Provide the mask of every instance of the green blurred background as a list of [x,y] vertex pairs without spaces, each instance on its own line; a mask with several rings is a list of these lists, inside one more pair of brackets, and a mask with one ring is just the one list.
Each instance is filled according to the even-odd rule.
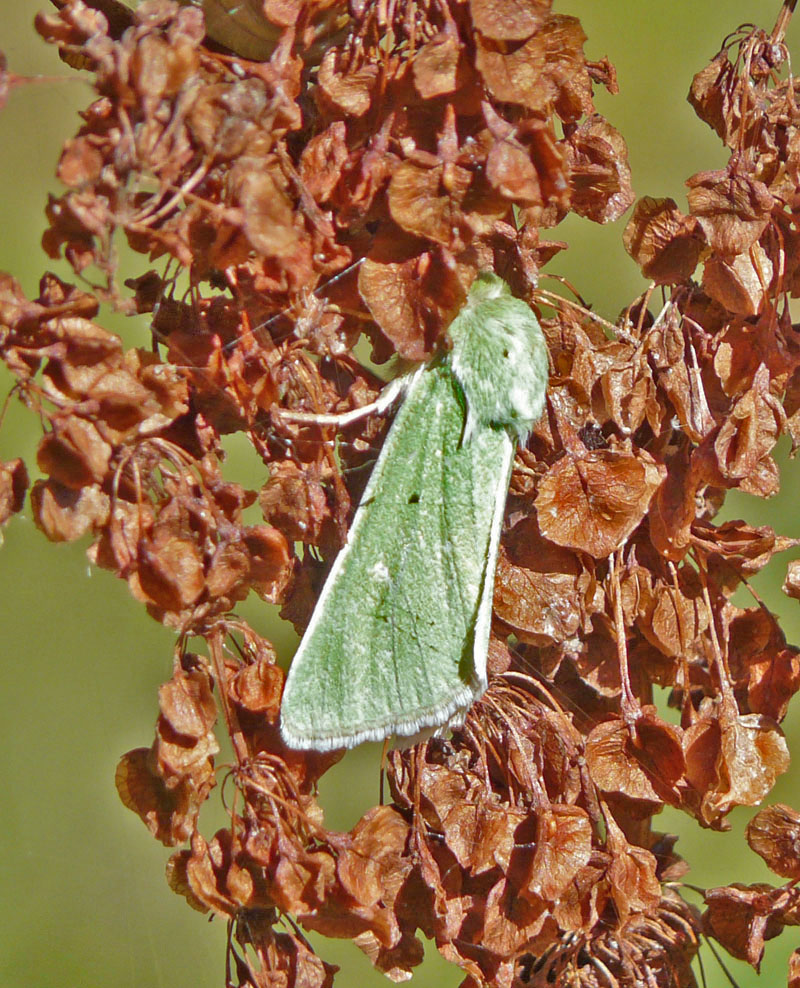
[[[170,675],[173,635],[147,618],[120,581],[87,565],[84,545],[52,546],[35,530],[27,510],[8,525],[0,557],[0,624],[3,647],[2,710],[0,729],[0,988],[82,986],[221,988],[224,982],[224,924],[200,916],[167,889],[162,873],[168,854],[118,801],[112,779],[117,759],[126,749],[151,743],[159,683]],[[692,77],[716,52],[727,34],[746,21],[771,29],[780,0],[555,0],[555,10],[579,16],[588,35],[586,50],[591,59],[607,55],[617,68],[621,92],[617,98],[598,93],[598,108],[626,136],[636,195],[671,196],[685,207],[684,180],[697,170],[723,167],[727,157],[716,136],[696,119],[685,98]],[[31,19],[47,0],[1,0],[0,43],[13,73],[61,77],[14,89],[0,121],[0,269],[12,272],[33,297],[40,272],[47,267],[71,281],[69,267],[47,260],[39,247],[47,191],[57,191],[53,173],[61,142],[78,128],[77,110],[91,99],[90,89],[35,36]],[[551,268],[569,277],[600,314],[612,319],[645,285],[620,243],[625,220],[604,228],[572,218],[550,235],[571,243]],[[663,813],[658,826],[681,835],[678,849],[693,866],[688,880],[702,886],[773,879],[741,837],[753,810],[734,812],[730,834],[708,833],[673,811]],[[322,797],[330,826],[347,828],[377,799],[379,751],[369,746],[349,754],[326,779]],[[768,502],[743,496],[731,496],[724,514],[800,537],[797,507],[798,465],[782,457],[782,494]],[[728,962],[741,988],[786,984],[786,957],[799,942],[791,929],[769,945],[760,978],[737,961]],[[35,468],[36,424],[24,409],[12,402],[0,433],[0,459],[21,455]],[[324,957],[343,966],[337,984],[367,988],[387,983],[349,943],[315,941]],[[800,611],[779,591],[788,558],[785,554],[754,582],[770,607],[779,612],[789,641],[800,642]],[[242,610],[257,629],[277,639],[287,659],[296,641],[291,628],[276,621],[274,610],[251,600]],[[418,988],[458,986],[462,976],[433,952],[413,980]],[[241,448],[231,451],[238,479],[255,487],[264,472]],[[149,345],[145,325],[109,317],[103,321],[133,344]],[[780,780],[770,800],[800,804],[794,768]],[[711,987],[728,983],[714,959],[705,951],[706,979]],[[798,706],[784,724],[793,751],[800,742]],[[788,42],[796,64],[800,57],[800,17],[789,29]],[[201,819],[206,834],[224,822],[217,807]],[[11,380],[4,374],[0,386],[4,394]]]

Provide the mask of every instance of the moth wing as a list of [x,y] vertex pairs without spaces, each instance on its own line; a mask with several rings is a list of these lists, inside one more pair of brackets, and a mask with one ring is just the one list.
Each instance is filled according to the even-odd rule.
[[286,743],[295,748],[326,750],[440,726],[467,709],[486,688],[486,660],[497,548],[515,444],[504,429],[482,428],[463,443],[466,412],[462,391],[447,363],[426,367],[414,380],[385,441],[344,546],[333,565],[305,635],[291,665],[282,702],[282,732]]

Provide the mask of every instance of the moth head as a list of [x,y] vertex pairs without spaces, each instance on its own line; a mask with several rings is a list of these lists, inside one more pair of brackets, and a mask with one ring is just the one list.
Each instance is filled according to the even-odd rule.
[[491,272],[483,272],[476,277],[463,308],[450,326],[452,349],[449,360],[464,393],[467,405],[466,441],[481,427],[506,427],[522,443],[542,413],[548,376],[549,362],[545,339],[535,314],[523,300],[514,297],[504,281]]

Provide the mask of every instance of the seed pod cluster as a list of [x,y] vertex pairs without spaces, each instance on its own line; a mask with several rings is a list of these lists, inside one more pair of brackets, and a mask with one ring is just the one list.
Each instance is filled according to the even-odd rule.
[[[729,489],[769,497],[780,485],[774,447],[783,434],[800,446],[800,339],[787,305],[799,288],[800,104],[779,27],[741,30],[691,84],[691,105],[731,151],[727,168],[690,177],[687,215],[670,200],[639,199],[624,234],[628,252],[655,286],[609,326],[580,306],[543,293],[539,275],[567,245],[543,236],[571,212],[601,224],[618,218],[634,203],[624,139],[593,107],[595,87],[617,90],[613,66],[586,58],[581,23],[540,0],[399,0],[390,4],[264,0],[270,52],[254,62],[208,38],[199,6],[147,0],[131,11],[109,0],[58,0],[57,11],[37,17],[38,32],[94,79],[95,96],[57,166],[64,193],[49,200],[45,248],[93,284],[84,291],[45,273],[35,301],[8,275],[0,275],[0,354],[44,427],[31,502],[37,526],[54,542],[91,536],[90,560],[126,580],[134,597],[179,634],[171,679],[161,688],[155,741],[121,759],[118,792],[160,842],[173,848],[168,881],[194,907],[231,923],[229,985],[330,986],[335,970],[312,952],[300,928],[353,939],[380,970],[401,981],[422,961],[422,936],[464,971],[464,988],[618,984],[689,988],[701,930],[757,967],[767,940],[798,919],[797,891],[790,886],[710,889],[703,917],[676,890],[685,866],[653,821],[666,804],[720,830],[732,808],[761,804],[790,760],[780,724],[800,683],[800,658],[766,607],[733,594],[793,540],[743,521],[714,521]],[[382,383],[352,351],[365,338],[374,362],[427,360],[440,347],[477,271],[492,268],[541,313],[552,363],[546,413],[515,462],[497,571],[488,691],[449,740],[433,739],[387,758],[390,802],[372,808],[347,834],[326,829],[315,783],[339,757],[287,750],[278,729],[283,674],[272,647],[233,612],[252,589],[302,630],[365,482],[363,469],[386,424],[373,418],[348,427],[335,453],[330,427],[281,418],[280,409],[340,413],[370,402]],[[797,812],[779,804],[754,817],[747,839],[777,875],[794,883],[800,873]],[[205,837],[197,816],[215,785],[219,732],[232,743],[230,825]],[[97,321],[100,302],[151,316],[155,347],[129,350]],[[265,463],[264,487],[250,491],[226,478],[222,438],[242,433]],[[17,459],[0,466],[1,522],[21,508],[28,479]],[[143,263],[122,285],[115,264],[120,237]],[[655,686],[669,691],[669,716],[654,705]],[[800,598],[796,563],[787,573],[786,592]],[[188,637],[206,639],[205,652],[188,652]]]

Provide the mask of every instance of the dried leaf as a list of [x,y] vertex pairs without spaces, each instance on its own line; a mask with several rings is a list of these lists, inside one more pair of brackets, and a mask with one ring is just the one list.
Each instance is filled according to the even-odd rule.
[[470,0],[470,10],[474,27],[485,37],[500,41],[520,41],[528,38],[545,24],[549,16],[550,0],[492,0]]
[[151,751],[145,748],[139,748],[127,753],[120,761],[116,774],[116,785],[120,798],[125,806],[138,814],[154,837],[167,846],[174,846],[185,842],[193,832],[200,808],[206,799],[210,788],[214,785],[213,772],[197,783],[190,777],[168,783],[153,769]]
[[623,234],[623,242],[626,250],[641,268],[643,275],[659,284],[676,284],[687,280],[696,269],[705,241],[702,229],[695,217],[683,215],[672,198],[658,199],[644,197],[638,201]]
[[800,814],[785,804],[777,803],[758,812],[748,824],[746,830],[746,838],[751,848],[763,858],[769,868],[777,875],[795,881],[800,877]]
[[541,482],[535,502],[541,531],[544,536],[559,545],[585,552],[597,559],[605,558],[627,540],[645,516],[653,495],[666,475],[666,470],[643,451],[631,454],[621,451],[598,450],[586,452],[582,457],[564,456],[548,472]]
[[420,273],[416,261],[382,263],[366,261],[359,272],[359,289],[373,317],[400,354],[410,360],[423,360],[429,355],[444,325],[455,313],[464,299],[463,289],[453,276],[433,266],[426,265]]
[[763,183],[741,172],[723,170],[714,172],[700,172],[687,181],[690,213],[697,218],[705,232],[707,241],[714,251],[723,257],[741,256],[754,247],[766,227],[773,204],[773,197]]
[[550,15],[545,22],[524,44],[503,49],[478,35],[476,65],[492,95],[499,101],[520,104],[533,113],[546,116],[555,110],[563,120],[575,120],[583,114],[592,112],[591,88],[582,49],[585,36],[577,19],[561,15]]
[[732,956],[747,961],[758,972],[763,955],[765,941],[773,938],[781,932],[783,924],[778,916],[774,915],[775,898],[781,892],[766,884],[746,886],[737,883],[728,887],[706,890],[705,899],[708,909],[704,917],[704,924],[708,932],[716,938]]
[[0,524],[5,524],[12,515],[22,510],[25,496],[29,482],[28,473],[24,463],[20,458],[0,463]]
[[626,144],[621,134],[599,115],[595,113],[572,130],[566,143],[567,159],[570,175],[572,208],[578,214],[599,223],[613,222],[621,217],[634,201]]
[[586,599],[592,587],[591,575],[583,568],[574,553],[556,546],[541,537],[535,520],[531,518],[519,522],[508,535],[501,547],[496,576],[494,604],[496,614],[523,640],[540,643],[568,640],[586,626]]

